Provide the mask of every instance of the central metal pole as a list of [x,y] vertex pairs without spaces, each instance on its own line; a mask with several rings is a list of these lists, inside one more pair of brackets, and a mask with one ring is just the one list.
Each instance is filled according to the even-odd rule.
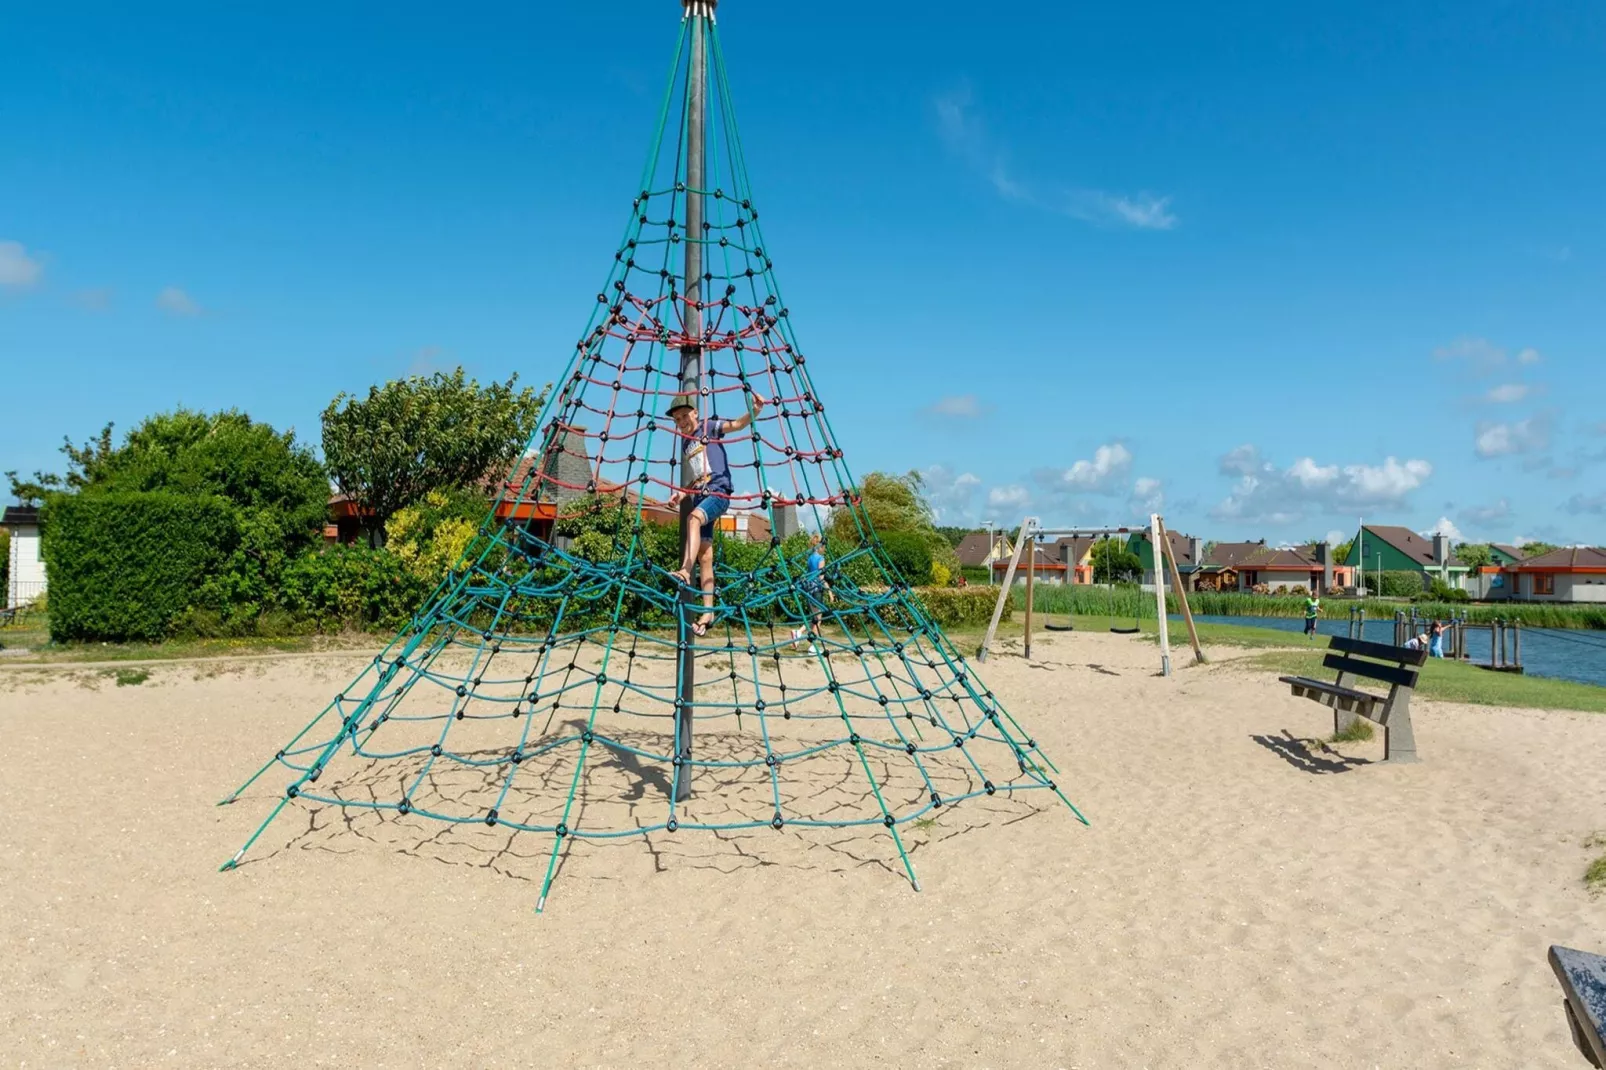
[[[703,244],[705,172],[706,54],[706,34],[717,0],[683,0],[686,18],[690,19],[691,55],[687,83],[686,155],[683,305],[683,339],[678,389],[696,403],[699,420],[709,418],[700,402],[703,373]],[[696,646],[690,622],[700,613],[700,590],[689,585],[681,592],[678,628],[676,758],[674,798],[678,802],[690,797]],[[680,543],[683,556],[687,544],[692,501],[683,498],[680,510]],[[690,476],[683,463],[679,485],[688,485]],[[693,571],[700,585],[703,578]]]

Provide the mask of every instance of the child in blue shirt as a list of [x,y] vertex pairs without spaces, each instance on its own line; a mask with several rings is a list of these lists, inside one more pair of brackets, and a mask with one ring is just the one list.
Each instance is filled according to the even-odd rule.
[[754,394],[750,411],[733,420],[699,419],[695,396],[690,394],[676,395],[668,411],[683,439],[682,466],[688,485],[677,489],[668,500],[672,507],[688,497],[692,502],[682,566],[671,575],[681,583],[690,584],[693,565],[699,566],[705,611],[691,629],[701,637],[713,621],[714,582],[713,533],[715,522],[729,510],[733,485],[722,437],[727,434],[747,428],[766,405],[764,399]]

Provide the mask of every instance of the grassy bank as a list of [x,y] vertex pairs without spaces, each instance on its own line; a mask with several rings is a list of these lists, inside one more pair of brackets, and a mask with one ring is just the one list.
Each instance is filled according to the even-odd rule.
[[213,639],[172,639],[157,643],[51,643],[42,619],[23,627],[0,628],[0,667],[31,665],[186,659],[264,654],[376,649],[383,644],[385,637],[355,633],[348,635]]
[[[1395,611],[1415,609],[1418,617],[1462,616],[1474,623],[1486,623],[1496,619],[1517,620],[1531,627],[1575,629],[1606,629],[1606,606],[1525,603],[1511,604],[1432,603],[1382,599],[1358,600],[1323,598],[1320,613],[1326,619],[1348,620],[1352,606],[1365,608],[1368,619],[1391,619]],[[1154,594],[1132,587],[1065,586],[1044,584],[1034,589],[1034,605],[1036,612],[1076,616],[1107,616],[1154,620],[1155,614]],[[1304,615],[1303,598],[1298,597],[1229,592],[1194,592],[1187,597],[1194,614],[1221,616],[1251,616],[1293,618]],[[1024,588],[1017,586],[1012,595],[1017,610],[1024,610]],[[1175,594],[1167,596],[1168,613],[1181,613]]]

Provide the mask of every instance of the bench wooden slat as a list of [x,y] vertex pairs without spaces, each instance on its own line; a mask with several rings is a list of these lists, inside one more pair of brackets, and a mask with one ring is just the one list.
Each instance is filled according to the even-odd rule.
[[1323,667],[1358,676],[1381,681],[1389,684],[1414,688],[1419,675],[1417,670],[1359,660],[1351,657],[1333,654],[1324,656]]
[[1606,957],[1554,945],[1549,948],[1548,957],[1564,992],[1573,1039],[1579,1048],[1597,1067],[1606,1065]]
[[1330,642],[1329,649],[1341,651],[1357,656],[1392,661],[1398,664],[1421,666],[1425,662],[1429,652],[1425,650],[1412,650],[1387,644],[1338,636],[1333,636]]
[[1332,682],[1305,677],[1283,676],[1278,680],[1291,686],[1330,694],[1358,702],[1375,703],[1384,701],[1382,696],[1338,685]]

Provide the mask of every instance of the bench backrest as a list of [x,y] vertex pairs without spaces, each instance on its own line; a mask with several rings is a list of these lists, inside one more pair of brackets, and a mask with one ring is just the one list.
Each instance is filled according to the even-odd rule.
[[1406,666],[1420,666],[1425,662],[1427,651],[1406,649],[1385,644],[1336,636],[1330,642],[1329,649],[1340,653],[1329,653],[1323,660],[1324,667],[1354,676],[1383,682],[1393,686],[1415,688],[1419,674],[1418,669]]

